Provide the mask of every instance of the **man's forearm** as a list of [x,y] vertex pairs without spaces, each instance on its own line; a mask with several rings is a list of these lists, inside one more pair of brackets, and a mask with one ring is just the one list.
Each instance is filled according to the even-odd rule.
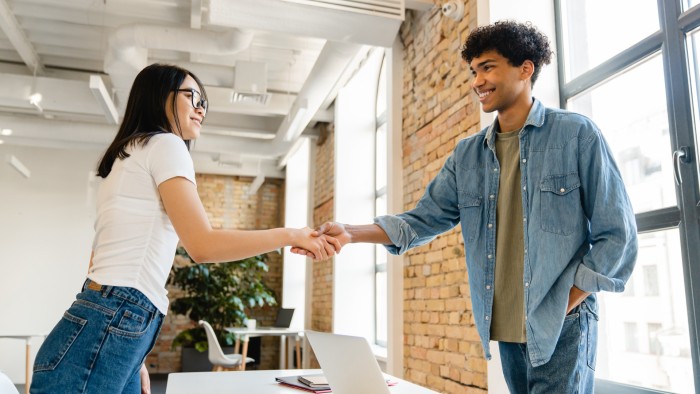
[[345,229],[350,235],[351,243],[371,243],[387,245],[392,244],[392,242],[384,230],[379,226],[375,224],[370,224],[366,225],[345,225]]

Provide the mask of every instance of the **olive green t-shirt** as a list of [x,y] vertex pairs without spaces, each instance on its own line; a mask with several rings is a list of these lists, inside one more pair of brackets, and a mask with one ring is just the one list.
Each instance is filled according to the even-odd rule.
[[524,255],[521,172],[519,164],[520,160],[519,131],[505,133],[496,133],[496,152],[500,167],[499,190],[496,213],[496,253],[494,295],[491,329],[491,339],[497,341],[520,343],[526,343],[523,277]]

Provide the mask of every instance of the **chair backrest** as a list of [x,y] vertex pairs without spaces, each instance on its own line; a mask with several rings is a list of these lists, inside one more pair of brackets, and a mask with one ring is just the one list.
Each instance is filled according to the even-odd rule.
[[221,363],[222,361],[226,362],[227,360],[222,350],[215,333],[213,329],[209,323],[201,319],[198,323],[199,325],[204,327],[207,336],[208,344],[208,356],[209,360],[212,364],[217,365]]
[[0,372],[0,394],[19,394],[18,391],[15,386],[9,378],[1,371]]

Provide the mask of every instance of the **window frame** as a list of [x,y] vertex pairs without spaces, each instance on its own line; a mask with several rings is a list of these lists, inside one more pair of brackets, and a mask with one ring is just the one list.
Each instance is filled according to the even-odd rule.
[[[680,236],[689,328],[693,378],[696,389],[700,389],[700,345],[698,335],[700,324],[700,271],[691,262],[700,261],[700,194],[698,168],[694,160],[697,156],[692,94],[693,90],[688,61],[688,34],[700,27],[700,4],[684,11],[681,1],[657,0],[659,19],[659,30],[609,59],[567,82],[565,77],[564,38],[562,0],[554,0],[554,10],[558,64],[560,108],[566,108],[569,99],[596,86],[617,75],[631,66],[656,53],[661,53],[664,70],[671,151],[685,149],[691,159],[678,167],[683,180],[681,185],[676,184],[677,206],[637,214],[636,219],[639,233],[679,228]],[[597,393],[662,393],[660,391],[627,385],[596,378]]]

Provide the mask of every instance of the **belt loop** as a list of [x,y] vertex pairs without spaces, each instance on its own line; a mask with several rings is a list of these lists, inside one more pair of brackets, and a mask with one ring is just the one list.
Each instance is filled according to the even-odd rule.
[[108,297],[111,292],[113,288],[113,286],[107,285],[103,285],[102,288],[101,293],[102,291],[102,297],[104,298]]

